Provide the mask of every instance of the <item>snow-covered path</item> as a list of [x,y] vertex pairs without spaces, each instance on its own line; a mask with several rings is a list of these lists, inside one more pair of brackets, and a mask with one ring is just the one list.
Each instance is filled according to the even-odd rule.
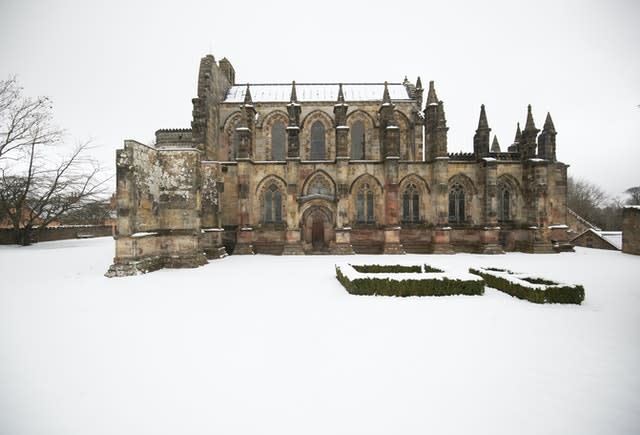
[[334,265],[348,258],[327,256],[308,257],[233,256],[194,270],[163,270],[142,276],[110,279],[102,277],[114,255],[112,238],[42,243],[31,247],[0,246],[0,434],[14,435],[183,434],[451,434],[640,434],[640,288],[638,277],[640,257],[591,249],[553,255],[356,256],[358,263],[426,262],[433,266],[462,271],[477,266],[505,267],[585,287],[586,300],[582,306],[535,305],[487,288],[485,295],[424,298],[361,297],[348,295],[335,278]]

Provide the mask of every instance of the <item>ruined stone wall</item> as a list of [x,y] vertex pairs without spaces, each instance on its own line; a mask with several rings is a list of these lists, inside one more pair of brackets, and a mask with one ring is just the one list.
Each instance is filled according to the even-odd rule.
[[107,276],[129,275],[165,267],[191,267],[206,263],[199,246],[200,224],[200,152],[193,148],[156,148],[133,141],[125,141],[124,149],[117,151],[117,188],[116,201],[117,205],[116,256]]
[[629,206],[624,208],[623,212],[622,239],[622,250],[624,253],[640,255],[640,206]]

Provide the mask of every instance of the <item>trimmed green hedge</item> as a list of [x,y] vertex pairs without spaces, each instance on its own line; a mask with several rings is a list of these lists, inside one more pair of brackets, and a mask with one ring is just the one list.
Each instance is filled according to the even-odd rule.
[[421,273],[422,271],[421,266],[417,265],[413,266],[393,265],[351,265],[355,270],[361,273]]
[[462,295],[482,295],[484,292],[484,282],[481,280],[438,279],[428,277],[403,280],[394,280],[386,278],[382,278],[370,277],[351,280],[344,275],[338,266],[336,266],[336,277],[349,293],[357,295],[371,295],[394,296],[406,297],[407,296],[439,296]]
[[[506,279],[490,273],[493,269],[488,268],[484,270],[479,270],[470,268],[468,272],[482,277],[485,281],[486,285],[515,297],[539,304],[548,303],[563,303],[580,304],[584,299],[584,289],[582,285],[569,286],[538,278],[530,278],[526,277],[518,278],[531,282],[546,285],[544,289],[529,287],[515,283]],[[513,272],[506,270],[499,271],[513,274]]]

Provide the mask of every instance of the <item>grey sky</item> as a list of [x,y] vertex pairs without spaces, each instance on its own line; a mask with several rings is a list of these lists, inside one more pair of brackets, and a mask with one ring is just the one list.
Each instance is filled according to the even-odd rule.
[[438,97],[444,101],[449,124],[449,151],[472,151],[472,140],[478,119],[480,103],[486,105],[489,124],[504,150],[513,140],[517,121],[524,123],[527,104],[531,104],[536,124],[540,129],[549,110],[558,132],[558,158],[571,165],[569,174],[590,179],[614,196],[640,183],[640,55],[639,1],[632,0],[588,1],[437,1],[384,2],[292,1],[199,2],[184,0],[171,7],[160,2],[124,1],[95,2],[76,0],[58,1],[0,0],[0,78],[16,74],[26,93],[53,97],[56,121],[78,140],[92,138],[97,147],[96,156],[113,170],[116,150],[125,138],[149,142],[158,128],[189,127],[199,59],[210,51],[218,60],[226,56],[235,67],[237,82],[399,82],[406,76],[413,82],[419,74],[425,84],[434,79]]

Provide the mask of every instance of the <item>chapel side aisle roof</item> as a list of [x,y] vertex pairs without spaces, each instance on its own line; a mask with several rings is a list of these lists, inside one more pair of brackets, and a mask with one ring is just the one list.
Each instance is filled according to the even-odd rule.
[[[296,82],[297,97],[299,102],[333,102],[337,100],[340,87],[339,83],[328,83],[308,84]],[[289,103],[291,94],[291,83],[285,84],[249,84],[253,102],[274,102]],[[380,101],[385,87],[385,83],[344,83],[342,87],[345,101],[351,102],[360,101]],[[391,100],[396,101],[416,101],[409,94],[406,86],[401,83],[388,83],[387,85]],[[242,103],[248,84],[235,84],[228,90],[224,103]]]

